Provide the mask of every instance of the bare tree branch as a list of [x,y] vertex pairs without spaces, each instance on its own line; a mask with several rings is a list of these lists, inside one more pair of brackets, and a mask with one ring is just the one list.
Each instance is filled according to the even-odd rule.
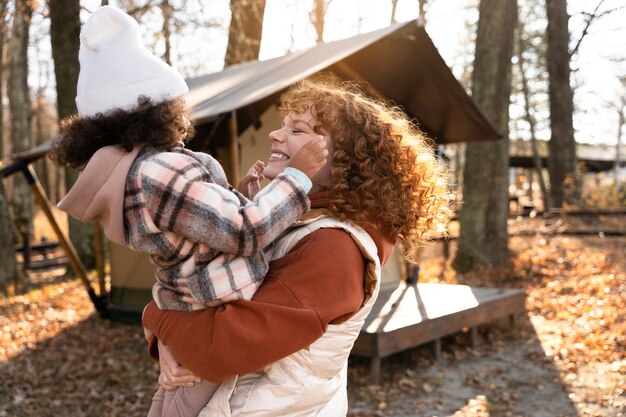
[[576,44],[569,54],[570,58],[577,53],[583,40],[587,35],[592,23],[600,18],[620,10],[624,8],[624,5],[613,9],[606,10],[602,12],[598,13],[599,9],[605,0],[600,0],[592,13],[583,12],[582,14],[587,16],[586,22],[582,32]]
[[392,2],[391,23],[392,24],[396,22],[396,12],[398,0],[391,0]]
[[155,6],[156,0],[148,0],[144,5],[136,6],[134,1],[131,1],[127,8],[127,13],[138,21],[140,21],[142,16],[146,13],[150,11]]
[[313,25],[316,32],[317,38],[317,42],[319,43],[323,42],[325,16],[327,8],[328,7],[325,0],[314,0],[313,8],[309,14],[309,19]]

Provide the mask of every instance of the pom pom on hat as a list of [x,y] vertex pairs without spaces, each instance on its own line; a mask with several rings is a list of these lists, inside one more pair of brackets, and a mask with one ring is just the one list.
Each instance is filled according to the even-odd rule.
[[137,105],[139,96],[146,96],[156,103],[176,98],[186,93],[188,88],[184,80],[178,72],[147,50],[143,44],[138,23],[131,17],[119,9],[109,6],[103,6],[94,12],[83,25],[80,37],[81,42],[79,54],[80,70],[77,88],[76,106],[81,117],[86,117],[116,109],[129,109]]

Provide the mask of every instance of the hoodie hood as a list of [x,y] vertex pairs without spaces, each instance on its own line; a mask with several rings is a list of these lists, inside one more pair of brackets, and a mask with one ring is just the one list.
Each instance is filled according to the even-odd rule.
[[130,153],[119,146],[109,146],[99,149],[90,159],[74,185],[63,199],[56,206],[82,222],[88,222],[101,221],[106,237],[113,242],[122,245],[126,245],[123,208],[124,204],[124,196],[126,179],[131,166],[141,147],[136,147]]

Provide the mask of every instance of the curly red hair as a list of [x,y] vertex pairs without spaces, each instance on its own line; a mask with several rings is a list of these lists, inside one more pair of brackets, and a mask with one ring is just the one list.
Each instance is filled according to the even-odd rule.
[[401,109],[366,96],[356,84],[341,82],[328,76],[315,80],[304,80],[294,85],[281,97],[280,108],[285,113],[311,111],[320,123],[316,126],[317,134],[323,129],[328,130],[333,138],[331,203],[328,208],[335,217],[363,225],[372,224],[382,228],[391,238],[403,241],[407,247],[407,256],[413,253],[413,249],[428,239],[427,234],[433,230],[444,233],[449,217],[448,202],[449,194],[446,169],[434,153],[433,144],[418,127]]

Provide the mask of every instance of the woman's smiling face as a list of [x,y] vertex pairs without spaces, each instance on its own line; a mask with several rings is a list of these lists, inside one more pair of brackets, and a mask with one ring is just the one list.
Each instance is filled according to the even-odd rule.
[[[332,138],[326,130],[321,128],[321,134],[315,133],[314,127],[319,123],[310,110],[300,113],[292,112],[286,115],[283,120],[281,129],[270,132],[269,137],[272,143],[271,154],[264,172],[265,177],[272,179],[282,172],[289,164],[291,158],[302,146],[310,141],[318,140],[319,135],[327,142],[328,155],[332,155]],[[327,187],[332,185],[330,173],[332,165],[329,157],[325,166],[311,179],[313,183],[313,187],[311,191],[316,191],[323,187]]]

